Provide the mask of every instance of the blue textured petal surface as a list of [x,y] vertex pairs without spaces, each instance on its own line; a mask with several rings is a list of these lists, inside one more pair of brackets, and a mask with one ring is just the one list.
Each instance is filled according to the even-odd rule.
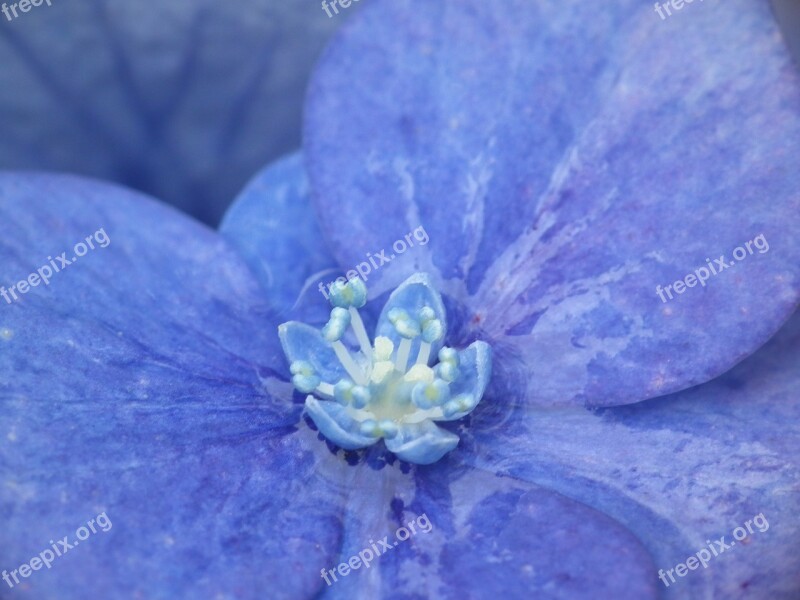
[[333,385],[343,378],[348,377],[347,372],[337,357],[329,342],[325,340],[319,330],[306,324],[292,321],[282,324],[279,329],[279,334],[284,351],[289,362],[302,361],[308,362],[314,369],[323,382]]
[[334,401],[319,401],[312,396],[308,396],[305,403],[306,411],[321,433],[330,441],[342,448],[348,450],[360,449],[375,444],[380,438],[370,437],[359,434],[359,424],[349,415],[344,407]]
[[293,435],[302,408],[291,403],[291,388],[271,370],[282,361],[276,330],[261,290],[240,258],[216,233],[137,193],[72,177],[0,176],[0,217],[6,229],[0,243],[0,285],[9,286],[59,254],[103,226],[111,242],[104,248],[96,248],[11,305],[0,299],[0,497],[2,569],[13,570],[65,536],[74,541],[77,529],[104,510],[114,526],[106,533],[98,532],[6,594],[35,598],[85,599],[89,581],[92,595],[104,598],[174,598],[255,597],[253,590],[278,590],[272,597],[311,597],[319,587],[319,573],[341,541],[342,490],[329,482],[345,478],[333,465],[325,468],[331,480],[319,479],[311,489],[304,483],[319,471],[315,434],[306,428]]
[[768,524],[710,561],[707,568],[690,571],[667,588],[659,583],[667,598],[797,598],[800,594],[800,556],[797,552],[800,502],[800,370],[800,318],[799,314],[765,347],[725,375],[705,385],[664,398],[630,407],[607,408],[594,413],[572,409],[547,410],[507,409],[492,401],[491,393],[473,414],[470,432],[462,434],[461,447],[468,462],[541,485],[588,504],[620,521],[642,540],[661,570],[671,569],[724,535],[729,545],[735,529],[762,513]]
[[316,322],[327,320],[329,309],[327,301],[316,286],[319,273],[331,275],[324,278],[326,282],[338,276],[335,263],[322,237],[310,198],[308,183],[301,154],[296,153],[277,162],[261,171],[238,196],[226,214],[220,226],[220,232],[240,253],[254,272],[265,291],[269,301],[282,316],[290,313],[300,320]]
[[400,426],[397,436],[386,440],[386,447],[400,459],[417,464],[425,465],[435,463],[458,445],[459,439],[456,435],[439,427],[430,421],[424,421],[418,424]]
[[466,598],[507,598],[511,599],[550,598],[590,599],[607,598],[640,600],[658,597],[653,562],[638,540],[616,521],[584,505],[523,481],[465,467],[452,455],[434,466],[408,469],[379,462],[371,451],[364,464],[374,468],[354,470],[347,504],[350,509],[344,522],[346,534],[340,552],[331,569],[375,545],[381,553],[365,569],[363,564],[326,588],[325,597],[334,600],[358,598],[440,598],[451,600]]
[[172,0],[151,3],[90,0],[79,2],[53,0],[52,6],[40,5],[10,22],[0,14],[0,168],[67,171],[109,179],[154,194],[211,223],[216,223],[238,190],[265,162],[292,150],[300,143],[301,101],[310,68],[328,36],[343,20],[328,18],[318,5],[300,0],[245,0],[236,3]]
[[[461,305],[460,337],[487,339],[525,390],[524,401],[532,405],[609,405],[633,402],[683,389],[718,375],[762,345],[793,312],[798,302],[800,255],[799,221],[800,81],[767,4],[759,0],[696,3],[681,14],[662,22],[650,4],[625,0],[599,7],[580,0],[510,1],[502,9],[481,0],[375,0],[345,27],[322,58],[309,90],[304,139],[307,162],[323,226],[341,264],[353,264],[368,250],[389,246],[403,232],[423,224],[431,237],[415,266],[393,262],[372,276],[377,284],[400,281],[415,268],[428,271],[447,301]],[[698,286],[698,276],[664,303],[655,290],[673,284],[722,256],[732,265]],[[760,234],[770,247],[767,252],[752,245]],[[731,257],[739,246],[747,253],[741,262]]]

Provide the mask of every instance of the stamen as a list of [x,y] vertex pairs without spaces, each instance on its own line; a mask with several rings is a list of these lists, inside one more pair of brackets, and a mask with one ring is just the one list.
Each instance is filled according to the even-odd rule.
[[352,306],[358,308],[362,307],[366,303],[367,291],[365,284],[361,279],[356,277],[343,283],[338,279],[331,288],[329,298],[333,306],[343,308],[348,308]]
[[415,365],[427,365],[429,358],[430,358],[431,344],[423,340],[420,344],[418,355],[416,361]]
[[411,396],[414,404],[421,409],[426,410],[445,404],[450,400],[450,392],[449,385],[441,379],[437,379],[430,383],[424,382],[417,383],[414,387]]
[[352,306],[349,306],[350,322],[362,352],[367,359],[371,361],[372,360],[373,350],[363,322],[357,309]]
[[407,338],[403,338],[400,343],[397,354],[395,364],[396,369],[402,373],[405,373],[411,348],[411,339]]
[[444,416],[448,417],[448,418],[459,412],[465,412],[474,408],[476,402],[474,397],[469,394],[460,394],[460,395],[445,403],[442,409]]
[[451,383],[457,380],[460,374],[459,369],[452,363],[445,362],[438,364],[435,371],[437,376],[441,377],[444,380]]
[[374,384],[381,385],[395,370],[395,365],[390,361],[381,361],[375,363],[370,374],[370,379]]
[[330,397],[334,397],[334,387],[332,384],[324,382],[320,382],[315,391],[322,395]]
[[356,384],[364,386],[368,384],[368,379],[350,354],[347,348],[339,341],[334,341],[331,345],[339,361]]
[[418,311],[418,317],[421,328],[421,337],[422,337],[418,354],[416,364],[423,364],[427,365],[430,357],[431,345],[443,336],[443,324],[438,318],[437,320],[435,311],[430,306],[426,306]]
[[323,327],[322,332],[323,337],[330,342],[334,342],[340,340],[343,336],[350,322],[351,318],[350,313],[346,310],[339,307],[332,309],[328,323]]
[[404,309],[394,308],[388,312],[388,318],[399,335],[405,338],[415,338],[421,334],[421,328],[419,323],[410,317],[408,313]]
[[367,419],[361,423],[360,428],[360,433],[366,436],[373,437],[380,437],[378,424],[376,420],[372,419]]
[[379,424],[379,429],[383,437],[389,439],[393,439],[397,435],[399,431],[397,425],[393,421],[389,420],[382,420]]
[[303,393],[310,393],[315,390],[322,380],[316,373],[312,365],[306,361],[295,361],[290,366],[290,371],[292,374],[292,381],[296,389]]
[[420,365],[418,364],[411,367],[405,375],[403,379],[408,382],[416,382],[423,381],[431,384],[435,378],[435,371],[426,365]]
[[375,340],[374,348],[375,358],[376,361],[387,361],[391,360],[391,356],[394,349],[394,345],[390,338],[382,336],[378,336]]

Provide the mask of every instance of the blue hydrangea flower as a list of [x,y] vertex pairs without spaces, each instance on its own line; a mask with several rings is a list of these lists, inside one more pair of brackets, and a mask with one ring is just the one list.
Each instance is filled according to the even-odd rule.
[[[0,286],[18,281],[103,226],[112,241],[0,309],[0,543],[3,569],[12,571],[103,510],[115,524],[6,591],[38,597],[85,598],[87,586],[103,598],[328,598],[477,597],[530,598],[791,597],[798,592],[797,519],[800,321],[795,317],[761,350],[798,304],[797,177],[800,83],[767,9],[757,2],[693,4],[694,17],[662,23],[631,0],[602,8],[576,1],[510,2],[500,13],[479,0],[377,0],[363,9],[325,55],[310,90],[304,151],[261,172],[239,198],[217,233],[141,194],[70,176],[15,174],[0,175]],[[492,372],[478,405],[465,417],[435,426],[460,439],[433,464],[412,464],[385,443],[349,451],[339,443],[357,434],[325,411],[367,409],[374,391],[354,380],[390,357],[419,357],[427,324],[436,381],[470,379],[464,355],[473,344],[491,347]],[[666,304],[653,291],[702,263],[712,248],[724,253],[763,232],[771,248]],[[370,301],[356,308],[371,347],[358,358],[360,328],[349,309],[367,298],[358,284],[333,289],[333,312],[316,284],[334,280],[422,224],[430,238],[368,274]],[[761,512],[771,526],[665,587],[658,575]],[[378,543],[424,515],[433,527],[387,548]],[[339,340],[362,371],[349,374],[332,345]],[[349,562],[373,544],[382,551],[369,566]],[[427,410],[427,391],[412,392],[414,410]],[[413,303],[403,290],[424,292],[431,302]],[[401,438],[373,419],[389,443]],[[706,56],[675,66],[675,55]],[[427,448],[411,458],[426,463],[434,454]],[[434,352],[434,342],[461,351]]]
[[138,189],[169,202],[201,220],[216,225],[235,194],[262,164],[294,149],[299,142],[302,100],[310,69],[330,35],[343,21],[327,17],[317,4],[293,0],[241,0],[235,3],[169,0],[153,3],[107,1],[67,2],[53,0],[29,9],[11,21],[0,12],[0,169],[29,169],[71,172],[101,178]]

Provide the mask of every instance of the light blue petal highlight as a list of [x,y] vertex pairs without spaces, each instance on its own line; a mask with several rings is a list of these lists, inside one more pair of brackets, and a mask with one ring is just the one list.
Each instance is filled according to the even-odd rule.
[[361,424],[349,415],[346,408],[335,402],[319,401],[312,396],[308,396],[305,403],[306,411],[321,432],[327,439],[346,450],[353,450],[366,447],[375,443],[380,438],[367,436],[360,432]]
[[[426,311],[427,315],[433,317],[441,322],[441,337],[431,343],[431,355],[436,355],[442,347],[442,341],[447,333],[447,323],[445,310],[440,294],[432,284],[429,276],[424,273],[418,273],[411,276],[392,293],[382,311],[377,325],[376,336],[385,336],[392,340],[396,349],[402,338],[389,317],[389,312],[395,309],[400,309],[411,315],[419,315],[421,311],[427,307],[431,309],[432,314]],[[421,339],[413,339],[410,356],[412,363],[418,353]]]
[[412,463],[425,465],[434,463],[451,451],[458,445],[459,439],[456,435],[440,428],[430,421],[425,421],[418,424],[407,424],[400,426],[398,433],[393,439],[385,439],[385,443],[388,449],[403,460]]
[[281,344],[290,364],[300,360],[310,364],[315,372],[322,381],[334,385],[341,380],[349,377],[329,344],[318,330],[303,323],[292,321],[280,325],[278,329]]
[[254,176],[232,205],[220,226],[220,232],[233,246],[245,260],[265,291],[265,299],[273,308],[281,321],[291,318],[310,323],[323,323],[327,315],[327,291],[324,286],[338,269],[325,243],[311,203],[310,191],[301,154],[296,153],[269,166]]
[[459,396],[472,398],[473,402],[469,405],[462,401],[463,407],[454,404],[445,407],[445,418],[438,418],[437,421],[447,421],[460,419],[470,413],[475,407],[482,397],[491,375],[492,367],[492,356],[491,347],[483,341],[476,341],[458,354],[459,370],[460,374],[457,380],[450,384],[450,393],[454,400]]

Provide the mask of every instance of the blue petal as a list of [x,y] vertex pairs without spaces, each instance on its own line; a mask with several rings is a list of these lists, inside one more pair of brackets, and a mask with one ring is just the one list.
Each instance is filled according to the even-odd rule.
[[487,400],[472,414],[472,427],[462,435],[463,456],[469,464],[533,482],[588,504],[618,520],[641,539],[661,569],[671,569],[724,535],[730,543],[734,529],[762,513],[770,528],[762,532],[757,530],[702,568],[669,585],[676,597],[726,597],[744,594],[755,598],[798,597],[800,593],[800,556],[796,551],[799,534],[797,482],[800,471],[800,372],[800,313],[769,344],[725,375],[705,385],[664,398],[630,407],[610,408],[593,413],[571,409],[534,411]]
[[[440,294],[432,284],[429,275],[422,273],[415,273],[394,290],[384,306],[380,315],[375,335],[391,338],[396,351],[402,338],[397,332],[389,319],[389,312],[393,309],[404,309],[413,319],[424,306],[433,309],[435,316],[442,324],[443,336],[431,344],[431,356],[435,357],[447,336],[447,316]],[[420,337],[415,337],[411,343],[411,361],[415,360],[420,346]]]
[[305,403],[306,411],[324,436],[329,440],[344,449],[349,450],[364,448],[376,443],[379,438],[362,435],[359,430],[359,423],[349,416],[345,407],[336,402],[328,401],[319,401],[312,396],[308,396]]
[[334,384],[344,378],[349,378],[347,372],[337,357],[329,342],[325,340],[319,330],[303,323],[291,321],[280,325],[279,330],[280,339],[288,362],[303,361],[310,363],[323,382]]
[[[719,375],[762,345],[792,313],[800,298],[800,202],[796,193],[800,185],[800,81],[766,2],[698,3],[663,22],[651,6],[629,0],[598,8],[582,0],[511,0],[499,11],[483,0],[399,0],[373,3],[341,31],[318,66],[309,88],[304,146],[312,187],[323,191],[316,205],[338,261],[351,264],[365,249],[388,248],[401,232],[423,225],[431,239],[408,264],[398,259],[372,276],[378,286],[385,277],[402,277],[422,265],[449,300],[462,306],[450,329],[465,339],[480,338],[505,349],[507,366],[529,405],[610,405],[634,402],[686,388]],[[731,268],[663,303],[656,291],[707,266],[706,259],[731,254],[764,233],[770,252],[755,251]]]
[[451,398],[463,394],[468,394],[474,398],[473,407],[468,410],[462,411],[436,421],[448,421],[460,419],[472,412],[482,398],[488,382],[491,378],[492,366],[492,351],[487,343],[480,341],[476,341],[464,350],[459,352],[459,367],[460,377],[450,385]]
[[513,478],[465,467],[452,455],[436,465],[404,471],[402,462],[384,466],[380,470],[360,469],[348,483],[360,492],[350,496],[342,547],[331,568],[362,554],[368,561],[366,568],[359,558],[358,567],[325,587],[325,598],[348,600],[354,598],[507,598],[511,600],[558,597],[577,600],[607,598],[638,600],[659,597],[656,588],[659,584],[651,558],[633,534],[605,514],[563,496]]
[[325,322],[330,309],[327,299],[319,292],[320,272],[330,276],[321,278],[326,282],[333,280],[339,274],[324,242],[310,201],[309,190],[301,155],[296,153],[266,168],[255,177],[240,194],[225,216],[220,227],[220,232],[243,256],[266,292],[270,302],[279,314],[285,315],[291,311],[296,318],[305,322]]
[[7,288],[64,251],[70,259],[74,246],[103,226],[110,240],[54,275],[47,286],[38,285],[11,305],[0,299],[0,509],[1,570],[17,568],[66,535],[75,542],[77,529],[104,511],[114,526],[107,533],[98,532],[8,593],[36,598],[85,599],[89,580],[94,598],[212,598],[234,594],[244,598],[263,597],[263,589],[276,589],[289,598],[312,597],[320,588],[319,572],[340,545],[349,468],[316,451],[316,433],[297,425],[302,407],[292,404],[290,387],[269,366],[283,363],[279,342],[261,290],[244,263],[217,234],[151,199],[116,187],[69,177],[0,175],[0,220],[5,225],[0,245],[0,284]]
[[404,424],[400,426],[398,434],[393,439],[385,439],[386,447],[399,458],[408,462],[425,465],[436,462],[458,445],[460,437],[441,428],[429,421],[424,421],[418,424]]
[[68,171],[112,180],[153,194],[210,223],[216,223],[237,191],[262,165],[300,144],[301,106],[309,71],[328,36],[343,20],[328,18],[318,6],[278,0],[244,0],[239,3],[167,1],[152,3],[109,2],[101,0],[68,3],[55,0],[9,22],[0,14],[4,26],[0,30],[0,168]]

